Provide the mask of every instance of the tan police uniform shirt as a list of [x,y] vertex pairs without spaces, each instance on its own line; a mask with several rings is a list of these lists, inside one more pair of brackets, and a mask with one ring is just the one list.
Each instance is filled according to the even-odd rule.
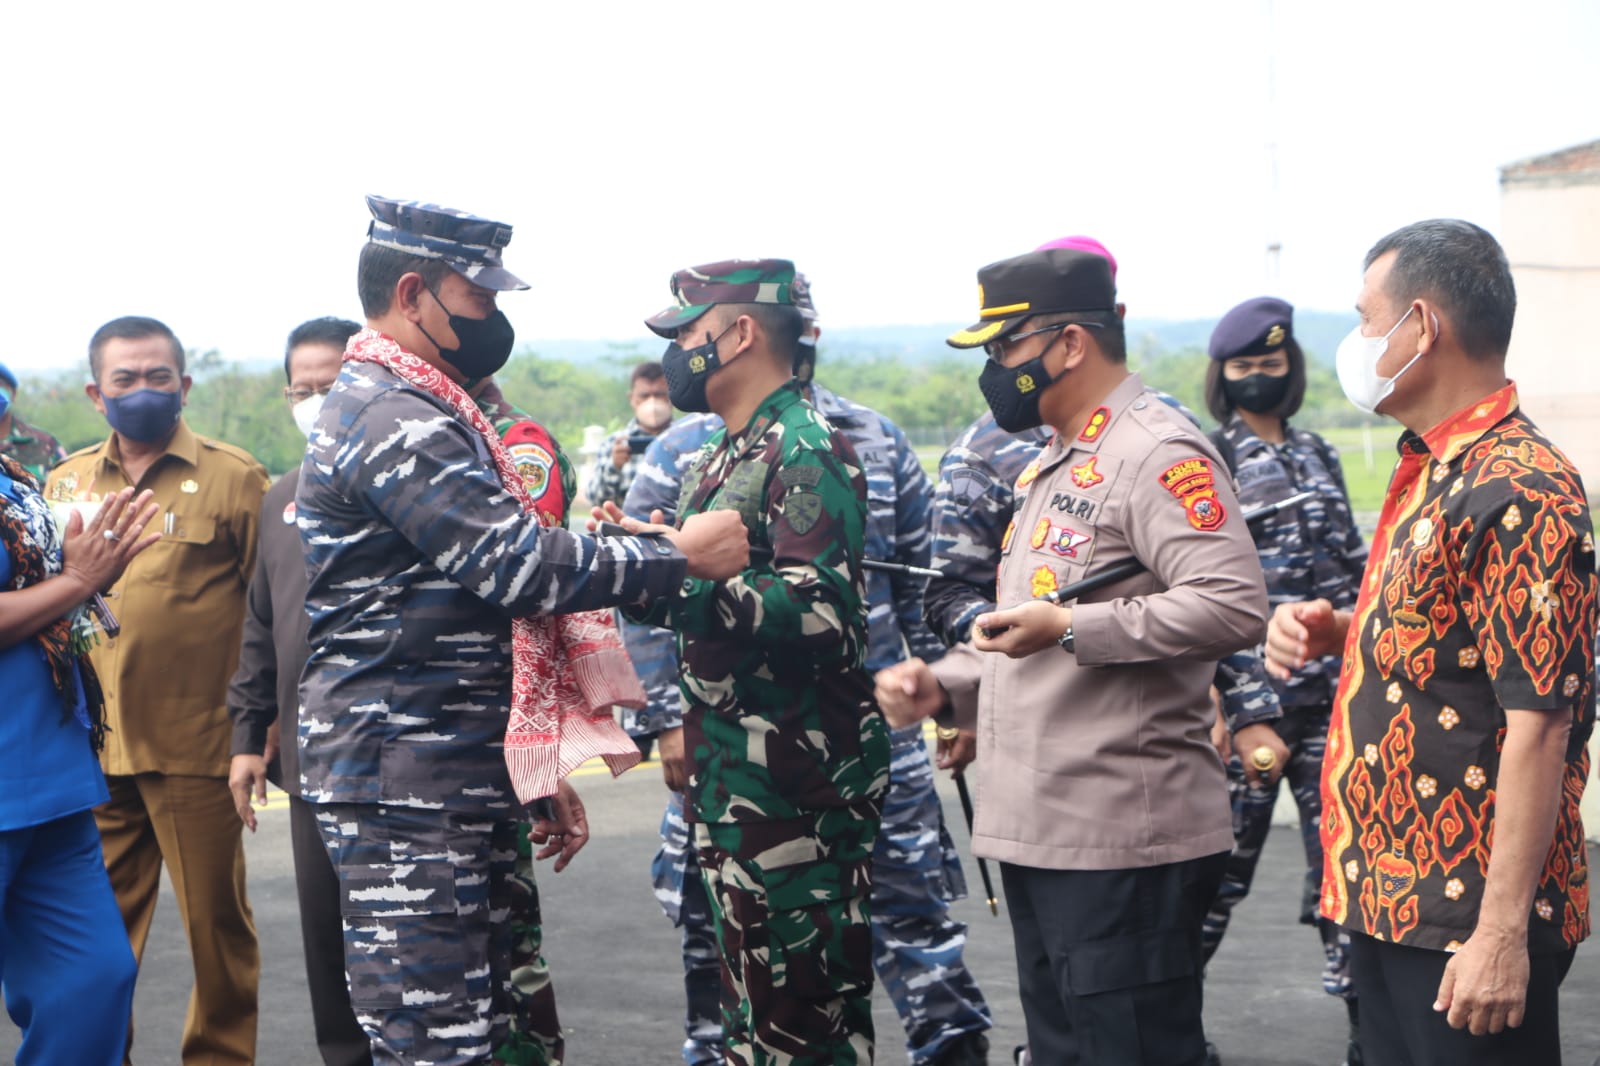
[[1013,521],[1003,543],[997,602],[1007,607],[1050,592],[1132,557],[1148,568],[1071,605],[1076,655],[1053,645],[1017,661],[961,645],[932,667],[958,703],[977,698],[976,818],[972,840],[976,855],[1043,869],[1115,869],[1162,865],[1226,851],[1233,845],[1223,766],[1208,737],[1214,715],[1209,693],[1217,659],[1263,638],[1268,603],[1257,555],[1223,464],[1199,430],[1129,375],[1071,438],[1054,438],[1018,478]]
[[[180,420],[178,431],[135,488],[152,490],[159,510],[148,529],[163,532],[162,539],[135,559],[106,597],[122,628],[119,637],[102,640],[90,655],[104,690],[109,731],[101,761],[106,774],[158,773],[227,777],[231,730],[224,696],[239,653],[246,588],[254,566],[260,506],[270,481],[264,468],[243,449],[196,435]],[[105,442],[72,454],[50,473],[46,497],[60,513],[65,503],[91,503],[128,486],[114,435]]]

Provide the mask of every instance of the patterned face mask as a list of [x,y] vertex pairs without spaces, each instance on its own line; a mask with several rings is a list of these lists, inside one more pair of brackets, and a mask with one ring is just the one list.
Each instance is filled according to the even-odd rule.
[[705,343],[685,350],[675,339],[668,346],[661,359],[663,370],[666,376],[672,405],[680,410],[691,413],[703,413],[711,410],[707,396],[707,384],[711,375],[722,365],[717,350],[718,342],[733,328],[734,322],[713,338],[707,330]]

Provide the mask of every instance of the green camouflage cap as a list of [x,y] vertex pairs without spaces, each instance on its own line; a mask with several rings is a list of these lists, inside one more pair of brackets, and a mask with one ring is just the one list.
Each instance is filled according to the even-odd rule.
[[646,319],[644,324],[658,335],[669,338],[717,304],[768,304],[798,306],[801,295],[795,291],[796,269],[791,261],[780,259],[737,259],[682,269],[673,274],[670,285],[676,304]]

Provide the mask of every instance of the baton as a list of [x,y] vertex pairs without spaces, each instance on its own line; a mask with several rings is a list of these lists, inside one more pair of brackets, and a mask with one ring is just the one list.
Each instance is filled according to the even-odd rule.
[[[957,775],[954,779],[970,836],[972,832],[974,819],[974,809],[968,786],[964,775]],[[986,894],[988,906],[994,916],[998,916],[997,900],[986,860],[982,857],[975,857]]]
[[[1142,572],[1147,568],[1138,558],[1129,558],[1109,566],[1100,572],[1034,599],[1058,605]],[[1247,525],[1252,525],[1290,509],[1295,508],[1313,498],[1314,492],[1304,491],[1281,500],[1261,506],[1244,513],[1243,518]],[[992,638],[1003,631],[980,627],[984,636]]]
[[[1139,573],[1146,569],[1145,564],[1136,558],[1129,558],[1113,565],[1098,573],[1036,598],[1057,605]],[[1313,498],[1314,492],[1304,491],[1273,503],[1266,504],[1246,512],[1242,516],[1247,525],[1254,525],[1280,513],[1297,507]]]

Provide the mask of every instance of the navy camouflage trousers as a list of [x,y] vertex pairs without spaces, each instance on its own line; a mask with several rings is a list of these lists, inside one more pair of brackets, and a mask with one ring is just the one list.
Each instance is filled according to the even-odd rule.
[[[976,981],[962,959],[967,926],[950,915],[950,904],[967,893],[957,852],[947,830],[920,726],[891,732],[890,788],[884,800],[881,829],[872,854],[871,925],[874,967],[904,1026],[910,1060],[917,1066],[933,1061],[949,1043],[968,1033],[991,1029],[993,1019]],[[703,1066],[724,1061],[719,1011],[720,969],[709,904],[700,876],[687,876],[697,862],[680,795],[671,792],[661,826],[662,845],[652,865],[655,894],[667,917],[681,929],[687,1008],[683,1057],[688,1066]]]
[[362,804],[320,805],[317,820],[339,880],[348,983],[355,1015],[371,1041],[375,1066],[424,1062],[437,1066],[461,1066],[484,1062],[504,1039],[509,1027],[512,931],[509,916],[516,848],[517,823],[459,812]]
[[1325,992],[1342,998],[1355,999],[1349,972],[1349,938],[1338,926],[1318,914],[1323,865],[1323,855],[1319,833],[1321,810],[1320,777],[1331,710],[1328,706],[1286,707],[1282,718],[1272,724],[1289,751],[1289,759],[1280,780],[1265,790],[1247,785],[1238,753],[1229,760],[1228,774],[1235,843],[1215,900],[1205,918],[1202,937],[1203,956],[1208,962],[1219,946],[1236,905],[1248,895],[1262,848],[1269,831],[1280,784],[1286,779],[1297,807],[1307,866],[1300,901],[1300,922],[1317,927],[1325,958],[1322,981]]

